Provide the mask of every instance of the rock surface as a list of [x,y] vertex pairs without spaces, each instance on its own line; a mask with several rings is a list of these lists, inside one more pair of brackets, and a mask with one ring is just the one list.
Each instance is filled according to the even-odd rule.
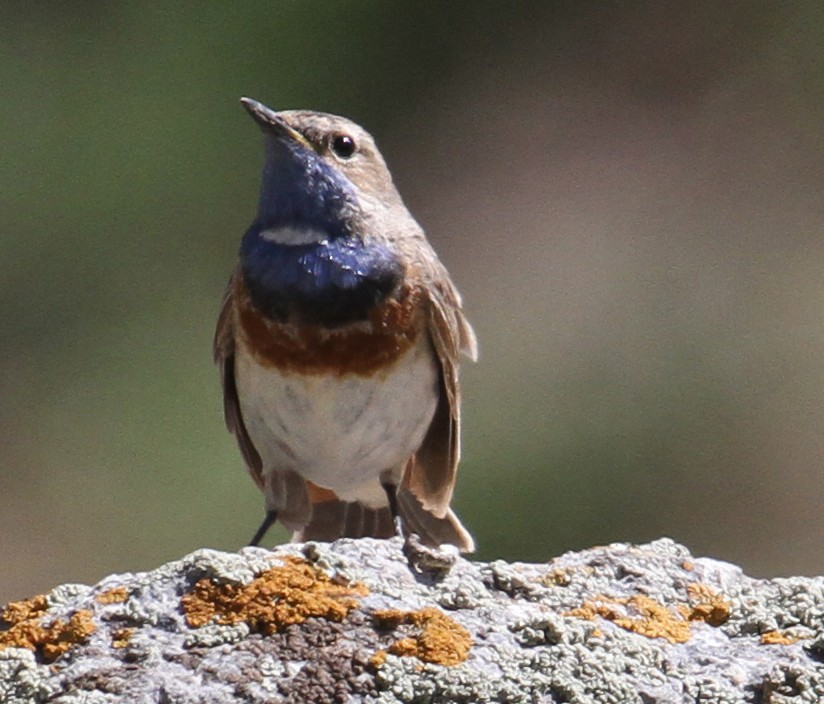
[[686,549],[667,539],[640,546],[618,544],[564,555],[546,564],[478,563],[447,555],[410,567],[398,541],[364,540],[285,546],[272,551],[250,547],[234,555],[203,549],[148,573],[112,575],[94,586],[61,585],[47,595],[7,605],[0,621],[0,703],[48,702],[61,704],[262,702],[317,703],[464,702],[641,704],[695,702],[795,703],[824,701],[824,578],[750,579],[733,565],[690,555]]

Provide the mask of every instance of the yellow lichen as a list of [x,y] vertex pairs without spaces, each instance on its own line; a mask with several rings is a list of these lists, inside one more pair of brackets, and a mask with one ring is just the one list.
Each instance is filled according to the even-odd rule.
[[217,584],[208,579],[202,579],[182,599],[183,610],[189,627],[200,627],[212,622],[223,624],[247,623],[253,631],[270,635],[289,625],[303,622],[312,616],[340,622],[358,604],[355,598],[369,593],[364,585],[357,583],[352,584],[335,582],[323,571],[298,558],[287,558],[284,565],[272,567],[246,585]]
[[68,622],[58,619],[44,625],[43,618],[48,607],[46,596],[40,595],[23,601],[10,603],[5,607],[0,617],[9,627],[0,633],[0,649],[11,647],[19,647],[38,652],[45,662],[52,662],[75,645],[85,642],[95,630],[91,611],[79,610],[70,616]]
[[560,569],[554,569],[543,577],[542,582],[548,586],[567,586],[571,581],[571,576],[566,570],[558,568]]
[[99,603],[104,605],[116,603],[122,603],[127,601],[129,595],[127,587],[119,586],[121,587],[115,587],[96,595],[95,600]]
[[[424,662],[450,666],[458,665],[467,659],[472,643],[472,638],[466,629],[440,610],[432,607],[428,607],[415,611],[381,610],[374,613],[374,619],[380,629],[396,630],[400,625],[410,625],[416,627],[417,632],[397,640],[388,649],[389,653],[401,656],[414,656]],[[379,666],[385,660],[386,652],[380,650],[372,659],[372,665]]]
[[730,603],[706,585],[695,583],[688,586],[689,604],[679,604],[670,608],[644,595],[620,598],[603,596],[587,601],[579,607],[563,614],[567,616],[591,620],[598,616],[614,623],[620,627],[650,638],[662,638],[672,643],[683,643],[691,638],[691,621],[702,621],[716,627],[726,621],[730,613]]

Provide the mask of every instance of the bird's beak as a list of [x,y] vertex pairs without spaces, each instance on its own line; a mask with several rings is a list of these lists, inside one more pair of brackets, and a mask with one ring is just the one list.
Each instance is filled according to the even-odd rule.
[[273,133],[278,136],[290,139],[313,151],[316,151],[315,147],[300,133],[285,122],[277,113],[258,101],[243,96],[240,101],[252,117],[261,127],[264,131]]

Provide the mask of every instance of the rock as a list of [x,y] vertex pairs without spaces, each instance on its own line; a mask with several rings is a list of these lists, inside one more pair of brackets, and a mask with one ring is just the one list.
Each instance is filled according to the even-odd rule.
[[0,702],[11,704],[50,702],[57,704],[262,702],[317,703],[463,702],[640,704],[694,702],[721,704],[744,702],[801,704],[824,701],[824,577],[753,580],[732,564],[691,556],[685,548],[665,538],[643,546],[619,544],[564,555],[545,564],[471,562],[454,555],[410,567],[399,540],[361,540],[286,545],[271,551],[249,547],[234,555],[203,549],[147,573],[112,575],[94,586],[62,585],[46,595],[7,605],[0,621]]

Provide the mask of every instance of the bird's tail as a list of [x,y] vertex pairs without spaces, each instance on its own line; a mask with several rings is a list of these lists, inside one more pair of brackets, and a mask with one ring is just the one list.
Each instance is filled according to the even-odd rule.
[[475,548],[474,541],[457,516],[451,509],[447,509],[446,514],[439,518],[424,508],[422,504],[410,490],[402,486],[398,489],[397,496],[398,509],[405,529],[416,533],[422,540],[424,544],[434,546],[449,544],[457,546],[461,552],[473,552]]
[[[312,504],[311,521],[293,535],[293,541],[332,541],[342,537],[353,538],[367,537],[388,538],[396,534],[394,522],[389,507],[370,508],[359,502],[348,502],[331,499]],[[397,492],[397,504],[404,530],[416,533],[424,544],[435,546],[446,544],[456,545],[462,552],[474,552],[474,540],[450,508],[442,519],[427,511],[410,490],[400,486]]]

